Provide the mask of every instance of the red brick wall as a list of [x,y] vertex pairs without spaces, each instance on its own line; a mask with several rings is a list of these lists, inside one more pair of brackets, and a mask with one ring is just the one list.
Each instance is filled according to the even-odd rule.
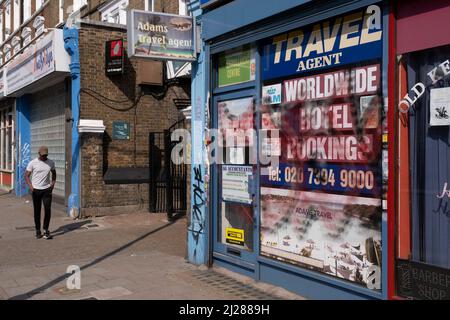
[[[182,114],[178,111],[173,101],[174,98],[189,98],[189,81],[184,89],[179,85],[173,85],[152,89],[165,93],[162,99],[157,99],[151,96],[144,96],[137,105],[137,107],[125,112],[115,111],[86,93],[81,94],[80,119],[102,119],[107,129],[103,137],[96,135],[83,135],[81,150],[82,154],[82,204],[85,214],[101,214],[106,210],[98,208],[122,207],[121,211],[126,210],[125,206],[134,206],[127,209],[135,210],[137,205],[146,210],[148,204],[148,185],[106,185],[103,180],[103,173],[106,168],[143,167],[148,167],[148,136],[150,131],[162,131],[181,118]],[[139,93],[139,87],[135,85],[137,69],[137,64],[135,60],[126,59],[124,76],[105,76],[105,41],[121,38],[126,39],[126,31],[122,29],[83,23],[79,32],[81,71],[81,87],[90,89],[109,99],[119,101],[127,101],[123,103],[116,103],[106,100],[95,94],[101,100],[110,106],[117,108],[124,108],[132,105]],[[130,125],[130,140],[112,140],[112,121],[127,121]]]

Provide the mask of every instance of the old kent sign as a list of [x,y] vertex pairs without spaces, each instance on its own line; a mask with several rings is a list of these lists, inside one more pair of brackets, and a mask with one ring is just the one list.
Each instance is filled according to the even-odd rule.
[[195,53],[193,40],[194,36],[194,25],[192,17],[161,13],[156,13],[137,10],[132,10],[129,12],[128,37],[128,51],[130,56],[145,58],[170,60],[191,61],[195,60]]
[[380,58],[382,54],[382,16],[380,7],[372,5],[359,11],[327,20],[270,38],[265,45],[262,61],[263,67],[263,79],[270,79],[346,65],[360,61]]

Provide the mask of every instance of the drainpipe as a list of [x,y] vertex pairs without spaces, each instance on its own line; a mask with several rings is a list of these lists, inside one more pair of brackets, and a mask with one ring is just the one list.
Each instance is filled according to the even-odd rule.
[[72,80],[71,104],[72,106],[72,139],[71,152],[72,168],[71,191],[68,201],[68,215],[73,218],[77,218],[80,213],[80,199],[79,195],[80,185],[80,149],[78,128],[79,118],[79,110],[80,106],[79,104],[80,82],[80,66],[78,42],[78,29],[74,27],[69,27],[66,25],[63,31],[64,41],[65,45],[64,46],[71,58],[70,68]]
[[[191,206],[190,211],[191,217],[187,232],[188,236],[188,261],[193,264],[198,265],[208,265],[210,257],[211,249],[209,243],[211,239],[210,234],[208,202],[205,185],[207,168],[205,158],[206,152],[205,143],[205,129],[206,125],[205,121],[206,89],[206,64],[204,51],[201,49],[196,61],[192,62],[191,83],[191,101],[192,111],[191,126],[192,136],[191,159],[192,163],[191,168]],[[196,22],[201,17],[202,11],[200,7],[200,0],[189,2],[189,9],[192,13]],[[203,43],[197,43],[197,37],[194,37],[195,46],[203,47]]]

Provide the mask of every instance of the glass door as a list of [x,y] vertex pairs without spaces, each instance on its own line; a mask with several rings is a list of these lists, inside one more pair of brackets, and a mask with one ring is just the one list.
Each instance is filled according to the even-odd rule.
[[257,224],[257,209],[255,176],[257,176],[257,140],[255,127],[256,117],[254,102],[255,101],[254,90],[243,90],[238,92],[222,94],[215,97],[213,101],[214,105],[214,121],[216,129],[211,140],[215,147],[214,151],[210,153],[215,189],[213,193],[215,206],[213,216],[214,240],[214,251],[229,257],[237,258],[251,264],[255,263],[256,257],[255,252],[258,239]]

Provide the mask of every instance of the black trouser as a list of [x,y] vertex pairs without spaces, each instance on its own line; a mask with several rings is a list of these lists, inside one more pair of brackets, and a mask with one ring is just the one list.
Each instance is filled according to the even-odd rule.
[[45,213],[44,220],[44,230],[48,231],[50,222],[51,214],[52,192],[52,187],[47,189],[41,190],[34,189],[32,196],[34,209],[34,213],[35,225],[36,231],[40,231],[41,221],[41,208],[43,202],[44,208]]

